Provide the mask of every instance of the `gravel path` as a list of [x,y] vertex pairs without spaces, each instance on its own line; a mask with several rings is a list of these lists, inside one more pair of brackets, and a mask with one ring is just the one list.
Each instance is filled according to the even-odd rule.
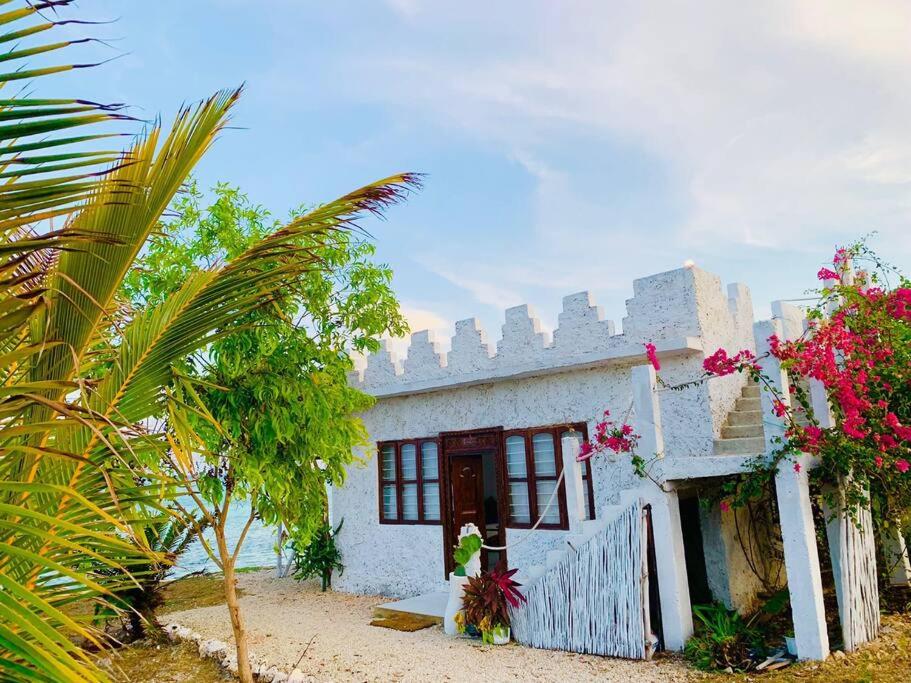
[[[483,646],[477,641],[447,637],[439,626],[410,633],[369,626],[373,608],[388,599],[319,591],[318,585],[273,578],[268,571],[240,575],[239,584],[245,592],[240,602],[249,633],[252,652],[289,671],[304,653],[298,667],[316,681],[450,681],[454,682],[501,681],[617,681],[622,683],[689,680],[683,664],[671,659],[640,662],[526,648],[512,644],[504,647]],[[177,622],[205,636],[234,643],[224,605],[168,614],[168,620]]]

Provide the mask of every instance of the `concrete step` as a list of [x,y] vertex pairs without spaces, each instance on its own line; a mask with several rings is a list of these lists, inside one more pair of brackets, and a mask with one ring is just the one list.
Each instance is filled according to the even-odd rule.
[[735,410],[739,412],[744,411],[761,411],[761,398],[741,398],[743,397],[737,399],[735,406]]
[[447,591],[437,591],[379,605],[375,607],[373,613],[376,618],[380,619],[400,617],[404,615],[408,615],[431,619],[438,623],[442,623],[449,596]]
[[811,424],[810,420],[808,416],[803,410],[794,412],[795,422],[800,426],[804,427]]
[[740,455],[759,454],[765,452],[765,441],[763,437],[749,437],[745,438],[718,439],[714,441],[714,451],[715,455]]
[[568,555],[568,551],[562,550],[551,550],[546,553],[546,568],[549,570],[564,561]]
[[761,391],[760,387],[756,384],[748,384],[742,388],[742,394],[741,394],[743,398],[755,398],[757,399],[761,397]]
[[728,414],[727,424],[732,426],[737,425],[762,425],[762,414],[761,410],[757,409],[755,410],[736,410]]
[[723,425],[721,429],[721,435],[722,439],[753,437],[760,437],[764,436],[762,423],[757,424],[735,425]]

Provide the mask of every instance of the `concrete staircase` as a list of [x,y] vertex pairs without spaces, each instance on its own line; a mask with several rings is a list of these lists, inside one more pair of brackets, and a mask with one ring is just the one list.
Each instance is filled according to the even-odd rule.
[[760,389],[759,385],[752,382],[743,387],[741,395],[736,402],[734,410],[730,412],[721,430],[721,438],[714,441],[714,455],[744,455],[759,454],[765,452],[765,443],[762,420]]

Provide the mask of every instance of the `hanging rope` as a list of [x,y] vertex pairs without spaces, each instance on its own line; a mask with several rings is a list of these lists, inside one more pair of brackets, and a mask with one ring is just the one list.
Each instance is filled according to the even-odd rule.
[[559,491],[565,475],[565,469],[563,469],[558,478],[554,490],[551,494],[545,507],[535,523],[522,538],[512,543],[509,543],[503,546],[490,546],[482,544],[482,548],[488,550],[499,551],[514,547],[520,544],[529,538],[538,527],[546,516]]

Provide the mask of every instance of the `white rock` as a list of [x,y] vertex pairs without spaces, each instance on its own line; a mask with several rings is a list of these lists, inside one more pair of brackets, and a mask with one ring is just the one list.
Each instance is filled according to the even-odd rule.
[[216,640],[207,640],[209,641],[204,641],[199,644],[199,652],[200,656],[213,658],[219,660],[224,659],[228,652],[227,644],[225,642]]
[[275,676],[279,674],[279,670],[274,666],[270,666],[260,673],[261,680],[267,683],[271,683],[276,680]]
[[307,677],[300,669],[294,668],[288,676],[287,683],[307,683]]
[[272,683],[287,683],[288,679],[288,675],[285,672],[278,670],[272,680]]

